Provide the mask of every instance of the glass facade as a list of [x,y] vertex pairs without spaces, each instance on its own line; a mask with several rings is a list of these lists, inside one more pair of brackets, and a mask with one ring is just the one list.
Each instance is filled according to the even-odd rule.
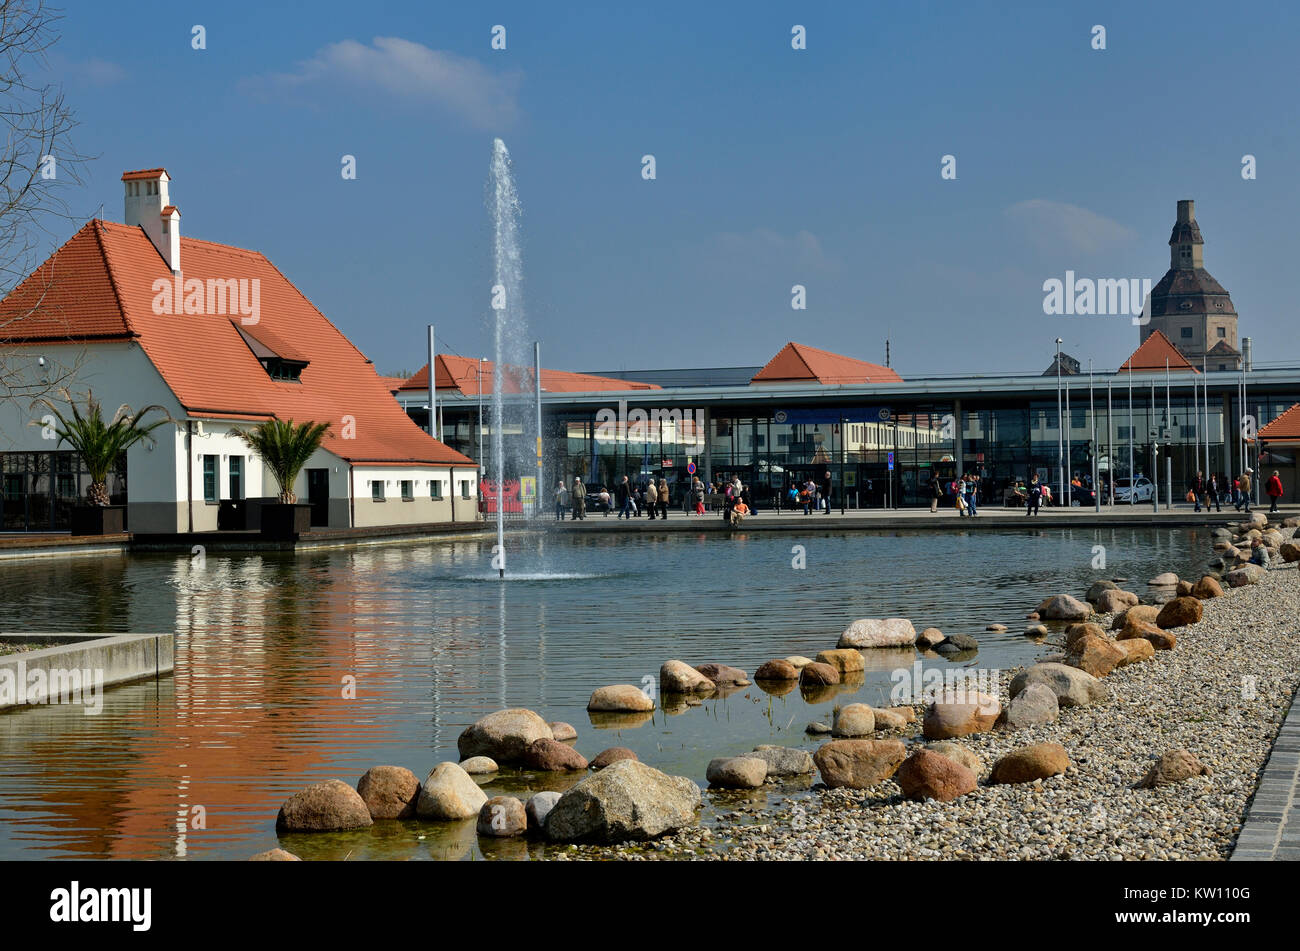
[[[49,452],[0,452],[0,493],[3,509],[2,531],[65,531],[69,530],[72,506],[83,502],[90,484],[90,477],[76,452],[70,450]],[[112,505],[125,504],[127,495],[126,458],[122,457],[108,479],[108,488]]]

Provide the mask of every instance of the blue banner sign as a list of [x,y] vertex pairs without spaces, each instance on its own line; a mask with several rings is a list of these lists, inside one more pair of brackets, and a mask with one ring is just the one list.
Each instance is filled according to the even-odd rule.
[[875,406],[873,407],[844,407],[781,409],[773,413],[772,422],[779,424],[804,425],[819,424],[837,424],[842,420],[846,422],[868,422],[887,423],[892,419],[890,407]]

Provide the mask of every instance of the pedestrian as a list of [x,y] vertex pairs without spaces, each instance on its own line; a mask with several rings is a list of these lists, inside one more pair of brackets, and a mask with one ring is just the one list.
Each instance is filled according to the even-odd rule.
[[[1198,470],[1189,489],[1189,493],[1193,496],[1193,500],[1195,505],[1194,512],[1200,512],[1202,498],[1206,496],[1206,484],[1202,472]],[[1207,511],[1209,506],[1208,497],[1206,497],[1205,503]]]
[[1239,498],[1235,507],[1240,511],[1243,505],[1245,513],[1250,513],[1250,506],[1251,498],[1253,469],[1248,466],[1238,479],[1238,484]]
[[1035,516],[1039,514],[1039,509],[1042,498],[1042,486],[1039,479],[1039,476],[1035,473],[1032,477],[1027,488],[1027,507],[1026,516],[1032,515]]
[[941,482],[936,472],[931,477],[929,484],[931,499],[930,509],[931,513],[936,513],[938,509],[938,505],[944,494]]
[[822,478],[821,489],[822,497],[825,502],[825,515],[831,515],[831,509],[832,477],[830,470],[825,470]]
[[667,511],[670,493],[669,487],[666,478],[661,477],[658,484],[657,495],[658,511],[663,521],[668,519]]
[[570,492],[571,500],[571,520],[585,520],[586,491],[585,486],[582,482],[580,477],[575,475],[572,488]]
[[979,489],[978,475],[971,475],[968,480],[968,494],[967,501],[969,508],[969,513],[971,517],[976,517],[978,513],[977,508]]
[[955,480],[951,487],[955,497],[954,505],[960,516],[965,516],[967,507],[966,497],[966,479],[964,475]]
[[1221,483],[1218,474],[1212,474],[1207,485],[1206,508],[1207,514],[1211,503],[1215,506],[1216,512],[1221,512],[1220,499],[1221,494],[1220,489]]
[[556,520],[563,521],[566,507],[567,507],[567,491],[562,480],[557,482],[555,493],[556,515]]
[[652,476],[648,481],[642,492],[642,505],[648,518],[654,520],[657,506],[657,487]]
[[616,486],[615,498],[619,506],[618,518],[622,519],[625,515],[629,520],[633,517],[634,505],[632,487],[627,476],[624,475]]
[[804,484],[801,499],[804,505],[804,515],[810,515],[812,507],[816,502],[816,495],[817,491],[814,483],[810,477]]
[[604,517],[607,517],[613,509],[612,502],[612,498],[606,487],[602,485],[599,492],[598,497],[603,509]]
[[1283,488],[1278,470],[1274,470],[1271,476],[1267,482],[1265,490],[1271,501],[1269,512],[1275,514],[1278,510],[1279,498],[1283,495]]

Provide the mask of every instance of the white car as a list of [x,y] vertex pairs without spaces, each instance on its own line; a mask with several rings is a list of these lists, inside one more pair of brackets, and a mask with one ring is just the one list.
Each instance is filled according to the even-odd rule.
[[1115,481],[1115,501],[1122,503],[1151,502],[1155,491],[1153,483],[1144,476],[1138,476],[1133,486],[1133,480],[1127,479],[1120,479]]

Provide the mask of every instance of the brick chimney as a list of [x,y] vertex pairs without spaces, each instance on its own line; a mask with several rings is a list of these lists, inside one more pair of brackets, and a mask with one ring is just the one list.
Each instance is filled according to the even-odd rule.
[[174,275],[180,272],[179,252],[180,242],[179,224],[180,216],[179,210],[169,202],[168,191],[169,177],[164,168],[124,172],[121,179],[124,184],[124,222],[129,226],[142,227]]

